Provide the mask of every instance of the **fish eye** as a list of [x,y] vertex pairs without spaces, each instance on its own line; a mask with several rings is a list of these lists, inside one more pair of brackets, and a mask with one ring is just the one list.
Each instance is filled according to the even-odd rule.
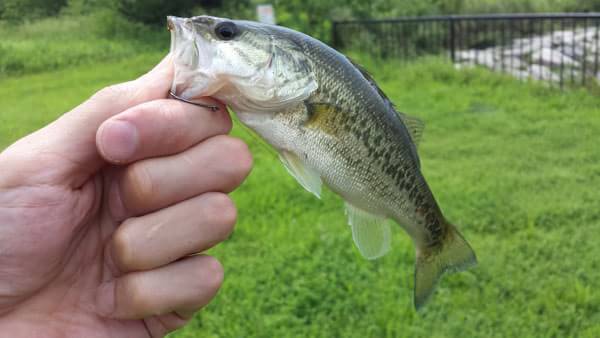
[[237,35],[238,31],[237,27],[233,22],[227,21],[226,22],[222,22],[218,24],[215,28],[215,35],[221,40],[230,40],[232,39]]

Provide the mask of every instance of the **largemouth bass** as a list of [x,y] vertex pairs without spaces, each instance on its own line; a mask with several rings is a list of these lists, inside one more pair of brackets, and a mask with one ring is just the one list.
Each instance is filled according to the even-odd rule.
[[174,58],[175,73],[172,91],[176,96],[191,102],[200,97],[211,96],[227,104],[237,115],[241,122],[256,132],[278,152],[284,165],[304,188],[319,197],[323,183],[344,199],[354,242],[363,256],[369,259],[381,257],[389,251],[391,240],[390,219],[401,225],[413,240],[416,252],[414,303],[417,310],[427,301],[440,277],[446,272],[459,271],[477,263],[474,252],[455,227],[445,219],[421,172],[417,146],[423,127],[421,120],[398,112],[370,75],[346,57],[323,43],[297,31],[278,26],[206,16],[189,18],[168,17],[168,24],[172,34],[171,51]]

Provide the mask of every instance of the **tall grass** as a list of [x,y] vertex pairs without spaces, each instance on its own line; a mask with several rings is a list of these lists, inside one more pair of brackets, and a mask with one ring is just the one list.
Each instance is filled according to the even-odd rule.
[[132,23],[110,11],[99,11],[92,14],[81,16],[67,16],[47,18],[32,22],[17,24],[0,21],[0,77],[6,76],[45,71],[84,64],[122,59],[151,51],[166,50],[168,46],[169,36],[165,30],[153,29],[141,24]]

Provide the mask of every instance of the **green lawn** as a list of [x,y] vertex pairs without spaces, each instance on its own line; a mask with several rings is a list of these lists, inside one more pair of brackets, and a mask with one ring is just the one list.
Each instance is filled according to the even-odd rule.
[[[482,71],[454,71],[451,66],[428,61],[406,66],[397,64],[369,65],[384,89],[402,111],[420,117],[427,123],[420,153],[424,173],[447,218],[457,225],[478,254],[479,264],[474,270],[444,278],[424,312],[415,314],[412,304],[413,264],[414,254],[412,244],[400,227],[396,228],[392,253],[374,262],[362,259],[354,247],[339,198],[327,191],[319,201],[293,181],[270,150],[237,125],[233,132],[249,142],[257,164],[248,180],[234,195],[239,209],[239,223],[230,239],[210,253],[220,258],[226,269],[226,280],[217,298],[184,329],[171,336],[178,337],[600,337],[600,233],[600,152],[597,145],[600,128],[600,106],[597,98],[584,91],[561,92],[538,85],[526,84]],[[125,80],[143,72],[161,58],[160,54],[148,54],[124,61],[0,80],[0,150],[19,137],[45,124],[106,84]]]

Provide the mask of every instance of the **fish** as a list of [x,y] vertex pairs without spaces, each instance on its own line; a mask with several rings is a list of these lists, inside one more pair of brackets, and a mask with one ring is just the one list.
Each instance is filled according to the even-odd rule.
[[423,175],[417,149],[424,127],[421,119],[399,112],[367,71],[344,55],[320,41],[300,32],[280,26],[208,16],[185,18],[169,16],[167,20],[171,36],[170,50],[174,64],[174,78],[171,91],[177,97],[190,102],[209,95],[226,104],[237,116],[240,122],[255,132],[276,151],[285,167],[301,186],[319,198],[324,184],[345,201],[345,209],[353,240],[362,256],[370,260],[382,257],[391,249],[391,226],[394,222],[401,226],[411,238],[415,248],[414,305],[417,310],[421,309],[430,297],[442,274],[461,271],[478,263],[474,251],[455,226],[446,220]]

